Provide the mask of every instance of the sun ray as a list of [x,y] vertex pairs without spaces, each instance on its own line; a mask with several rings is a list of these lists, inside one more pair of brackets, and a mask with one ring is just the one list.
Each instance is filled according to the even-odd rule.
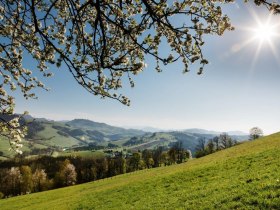
[[251,67],[251,73],[254,68],[257,62],[259,55],[261,51],[261,49],[263,45],[263,41],[259,42],[257,49],[254,55]]
[[275,46],[272,42],[271,40],[268,42],[273,55],[279,66],[280,66],[280,59],[279,55]]

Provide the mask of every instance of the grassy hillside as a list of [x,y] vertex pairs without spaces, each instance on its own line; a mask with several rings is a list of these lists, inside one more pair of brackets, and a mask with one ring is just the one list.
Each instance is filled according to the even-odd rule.
[[66,124],[71,126],[74,127],[84,129],[95,130],[100,132],[109,137],[109,139],[113,140],[117,139],[116,140],[120,139],[120,137],[132,136],[137,135],[142,135],[146,133],[146,132],[140,130],[132,129],[126,129],[114,126],[108,125],[104,123],[100,123],[88,120],[82,119],[75,119],[73,120],[66,123]]
[[65,136],[61,135],[58,131],[60,130],[54,128],[54,126],[66,127],[63,123],[57,122],[43,122],[42,124],[44,128],[42,131],[40,131],[37,133],[35,138],[42,139],[42,143],[46,144],[46,145],[62,147],[70,147],[76,145],[78,145],[82,142],[77,139],[71,136]]
[[8,157],[12,156],[13,152],[11,151],[9,151],[10,146],[9,142],[6,138],[2,137],[0,137],[0,152],[1,152],[0,156],[2,159],[6,159],[3,157]]
[[105,153],[100,151],[73,151],[69,152],[68,151],[64,152],[60,152],[56,155],[59,156],[78,156],[84,158],[103,158],[105,157]]
[[[5,160],[5,159],[14,157],[15,153],[15,152],[10,150],[10,146],[9,141],[8,139],[4,137],[0,137],[0,160]],[[23,140],[22,143],[24,144],[24,148],[23,146],[22,151],[30,151],[32,149],[41,149],[46,148],[48,147],[44,145],[39,143],[33,142],[31,142]]]
[[21,196],[8,199],[0,200],[1,209],[72,209],[188,209],[279,209],[280,203],[280,133],[272,135],[252,142],[247,142],[232,148],[198,159],[192,160],[184,164],[167,167],[156,168],[151,170],[140,171],[90,183],[40,193]]
[[[212,134],[200,133],[191,133],[180,131],[172,131],[170,132],[156,132],[151,134],[149,133],[141,136],[135,137],[130,138],[130,139],[122,144],[124,146],[128,146],[129,148],[130,149],[134,151],[148,149],[154,149],[158,147],[159,146],[163,146],[170,147],[173,143],[178,141],[182,142],[184,148],[190,150],[194,153],[199,139],[204,138],[208,140],[215,137],[217,135]],[[241,136],[231,136],[231,138],[240,142],[241,142],[249,138],[245,135]],[[200,129],[195,129],[198,130]]]
[[[28,132],[26,138],[26,140],[22,142],[24,146],[22,150],[32,154],[39,154],[38,150],[46,149],[40,153],[43,154],[51,154],[50,150],[57,152],[61,152],[62,149],[67,148],[74,148],[80,146],[86,146],[90,143],[95,143],[103,146],[107,146],[109,141],[113,141],[117,140],[122,141],[126,141],[133,136],[142,135],[146,133],[140,130],[126,129],[121,128],[108,125],[104,123],[99,123],[87,120],[80,119],[67,122],[60,122],[52,121],[44,119],[39,119],[33,118],[28,115],[25,120],[28,127]],[[0,160],[13,157],[16,153],[9,151],[10,147],[9,142],[4,138],[0,137]]]

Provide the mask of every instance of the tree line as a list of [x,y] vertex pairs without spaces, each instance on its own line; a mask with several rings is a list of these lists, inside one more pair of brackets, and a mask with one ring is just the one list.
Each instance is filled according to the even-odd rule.
[[146,150],[135,152],[128,156],[125,156],[121,151],[114,157],[106,157],[98,159],[77,157],[73,156],[67,157],[59,157],[43,156],[31,159],[22,158],[18,157],[10,160],[0,162],[0,198],[25,194],[42,191],[89,182],[139,170],[181,163],[187,161],[191,154],[182,147],[182,142],[176,142],[171,148],[167,150],[163,147],[159,147],[153,150]]
[[[195,157],[199,158],[204,156],[215,152],[221,150],[231,147],[240,143],[237,140],[233,139],[226,133],[223,133],[219,135],[221,136],[215,136],[215,137],[208,140],[205,139],[207,138],[202,138],[198,139],[198,141],[197,145],[195,149]],[[249,140],[255,140],[263,136],[263,130],[258,127],[254,127],[249,130]]]
[[198,141],[197,145],[195,149],[195,157],[199,158],[215,152],[221,150],[231,147],[239,143],[238,142],[238,141],[234,139],[232,139],[227,133],[223,133],[219,135],[221,136],[216,136],[208,140],[205,139],[207,138],[202,138],[198,139]]

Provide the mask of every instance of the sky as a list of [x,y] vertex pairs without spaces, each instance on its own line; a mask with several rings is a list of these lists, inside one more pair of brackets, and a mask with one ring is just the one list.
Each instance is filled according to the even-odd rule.
[[[112,99],[104,99],[91,95],[76,83],[66,68],[59,69],[51,68],[55,76],[44,83],[50,88],[50,92],[38,91],[38,100],[26,100],[18,93],[16,97],[16,112],[21,113],[27,109],[32,116],[56,120],[69,120],[77,118],[89,119],[98,122],[102,122],[112,125],[130,128],[152,127],[162,129],[177,130],[191,128],[200,128],[219,131],[238,131],[248,132],[251,127],[258,126],[267,134],[280,131],[280,98],[279,94],[280,86],[280,41],[279,37],[274,36],[260,46],[261,39],[251,40],[257,34],[251,30],[258,29],[258,20],[265,23],[270,14],[267,10],[248,4],[240,3],[226,6],[223,11],[228,14],[236,30],[232,32],[227,32],[222,36],[207,36],[205,40],[204,55],[211,63],[205,67],[204,73],[198,77],[196,68],[186,74],[182,74],[183,67],[182,63],[175,63],[164,67],[162,73],[158,73],[154,70],[155,64],[152,59],[147,58],[148,67],[140,74],[135,77],[135,86],[121,91],[131,99],[131,106],[127,107]],[[280,19],[280,15],[272,17],[269,25],[275,25]],[[275,30],[280,33],[280,26],[275,26]]]

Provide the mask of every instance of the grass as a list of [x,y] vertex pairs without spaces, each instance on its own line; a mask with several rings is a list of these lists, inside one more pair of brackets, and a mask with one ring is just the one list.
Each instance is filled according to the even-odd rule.
[[[129,140],[129,138],[125,138],[120,140],[115,141],[111,141],[109,142],[117,145],[120,147],[122,147],[125,142]],[[106,143],[107,143],[107,142],[106,141]]]
[[45,192],[38,193],[0,200],[0,204],[1,210],[10,209],[26,209],[30,210],[47,209],[57,209],[61,210],[66,209],[139,209],[279,209],[280,205],[280,133],[279,133],[254,141],[245,143],[213,154],[199,159],[195,159],[183,164],[140,171],[94,182]]
[[52,125],[57,125],[62,126],[61,124],[56,122],[57,123],[50,124],[44,123],[45,129],[39,132],[38,132],[37,136],[46,139],[50,139],[48,140],[43,140],[42,143],[47,145],[51,145],[61,147],[70,147],[76,145],[78,145],[79,141],[76,139],[70,136],[66,137],[63,136],[58,134],[56,129],[52,128]]
[[[29,151],[36,148],[38,149],[42,149],[47,148],[51,146],[56,146],[64,148],[65,147],[70,147],[76,145],[77,145],[81,142],[76,139],[72,137],[66,137],[58,134],[56,129],[52,128],[52,124],[53,125],[65,126],[59,122],[55,122],[51,124],[49,123],[43,123],[45,129],[39,132],[38,133],[34,138],[38,140],[31,141],[27,141],[23,140],[23,146],[22,151]],[[5,137],[0,137],[0,151],[4,153],[3,156],[11,158],[14,157],[15,153],[9,150],[10,147],[9,142]]]
[[4,153],[2,154],[7,157],[12,157],[13,153],[12,151],[9,151],[10,145],[8,139],[4,138],[5,137],[0,137],[0,151]]
[[58,156],[79,156],[85,158],[101,158],[105,157],[105,153],[102,151],[91,151],[87,150],[85,151],[81,151],[65,152],[59,152]]
[[[10,158],[14,157],[15,153],[15,152],[10,150],[11,146],[10,147],[9,141],[8,139],[4,137],[0,137],[0,151],[3,152],[3,158]],[[23,140],[22,143],[24,145],[22,149],[22,151],[30,151],[30,146],[28,141]],[[33,148],[43,148],[44,146],[39,144],[33,143]],[[27,145],[29,146],[26,146]]]

